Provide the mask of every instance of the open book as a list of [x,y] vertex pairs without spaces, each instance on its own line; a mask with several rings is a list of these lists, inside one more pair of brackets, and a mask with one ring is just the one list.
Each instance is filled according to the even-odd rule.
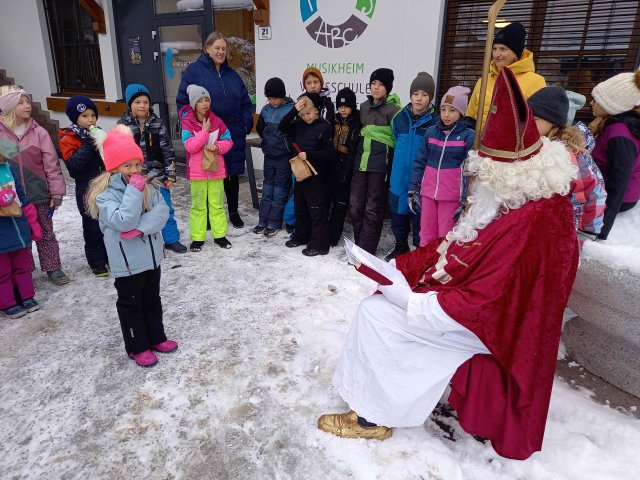
[[343,237],[345,249],[349,263],[355,266],[356,270],[381,285],[390,285],[394,282],[390,279],[398,274],[398,269],[392,265],[372,255],[355,244],[344,235]]

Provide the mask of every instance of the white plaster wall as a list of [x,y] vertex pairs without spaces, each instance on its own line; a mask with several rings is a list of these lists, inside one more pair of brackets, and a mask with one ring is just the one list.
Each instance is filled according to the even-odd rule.
[[[326,83],[333,83],[331,96],[334,100],[340,83],[357,83],[363,91],[372,71],[382,66],[393,69],[395,78],[393,89],[400,97],[403,104],[409,103],[409,85],[419,71],[428,71],[437,82],[445,8],[445,0],[377,0],[374,14],[362,36],[351,44],[340,48],[329,48],[319,45],[309,36],[302,21],[299,2],[273,1],[270,5],[270,19],[272,34],[271,40],[260,40],[257,26],[255,31],[257,102],[258,113],[265,103],[264,84],[270,77],[279,76],[285,83],[288,95],[295,98],[301,93],[301,76],[308,63],[334,62],[353,63],[364,63],[364,72],[356,74],[340,74],[322,73]],[[352,13],[355,2],[342,0],[317,0],[319,13],[328,23],[338,24],[346,19]],[[261,150],[253,148],[252,152],[256,169],[262,169],[263,161]],[[364,93],[357,93],[359,103],[367,99]]]
[[5,69],[8,75],[14,78],[16,82],[33,94],[34,100],[46,106],[46,99],[55,89],[55,77],[52,62],[46,23],[42,2],[37,0],[0,0],[0,46],[0,68]]
[[[5,69],[10,76],[32,94],[35,101],[39,102],[46,110],[46,98],[56,91],[55,73],[43,4],[42,0],[0,0],[0,60],[0,68]],[[107,34],[99,36],[106,101],[114,101],[123,97],[118,64],[116,38],[111,0],[97,0],[105,12]],[[116,123],[117,118],[101,116],[99,123],[104,128],[112,128]],[[68,124],[68,120],[64,112],[50,112],[52,118],[59,121],[61,126]]]
[[[409,85],[419,71],[427,71],[437,80],[445,6],[445,0],[377,0],[374,14],[362,36],[349,45],[339,48],[329,48],[319,45],[309,36],[302,21],[298,1],[293,5],[288,2],[270,2],[270,16],[272,40],[259,40],[258,26],[255,31],[257,98],[258,111],[264,104],[263,87],[267,79],[277,76],[284,80],[289,95],[295,98],[301,91],[301,76],[308,63],[335,62],[364,63],[364,73],[352,74],[340,74],[322,73],[326,82],[346,83],[359,82],[366,84],[372,71],[380,67],[387,67],[394,70],[395,79],[393,89],[405,104],[409,102]],[[355,2],[346,2],[342,0],[317,0],[319,14],[329,23],[337,24],[345,20],[354,9]],[[358,93],[358,102],[366,100],[364,93]],[[330,95],[335,98],[335,91]]]

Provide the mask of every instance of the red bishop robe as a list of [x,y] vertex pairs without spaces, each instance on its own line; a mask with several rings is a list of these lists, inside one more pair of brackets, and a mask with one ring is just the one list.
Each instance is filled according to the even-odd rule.
[[452,390],[448,401],[457,411],[460,424],[468,433],[489,438],[496,452],[507,458],[524,459],[541,449],[556,363],[563,316],[578,266],[578,248],[571,204],[568,197],[555,195],[551,198],[528,203],[499,217],[479,232],[477,240],[463,244],[434,242],[397,258],[397,265],[415,292],[437,291],[439,304],[448,315],[477,335],[492,355],[476,355],[462,365],[451,380]]

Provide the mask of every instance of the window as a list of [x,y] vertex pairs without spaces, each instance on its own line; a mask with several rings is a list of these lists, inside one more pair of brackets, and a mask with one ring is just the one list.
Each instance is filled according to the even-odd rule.
[[[640,49],[640,8],[637,0],[550,0],[545,2],[528,0],[509,0],[501,11],[498,20],[506,22],[519,21],[527,28],[526,48],[533,52],[537,72],[544,76],[548,85],[558,85],[582,94],[589,98],[592,88],[598,83],[616,74],[636,69]],[[439,99],[450,86],[463,85],[472,89],[482,72],[482,61],[487,30],[486,17],[492,1],[448,0],[440,70]],[[590,120],[591,114],[588,103],[577,115],[577,119]]]
[[45,8],[54,60],[58,93],[69,95],[81,93],[96,96],[104,95],[104,84],[97,33],[93,30],[93,19],[81,4],[81,0],[45,0]]

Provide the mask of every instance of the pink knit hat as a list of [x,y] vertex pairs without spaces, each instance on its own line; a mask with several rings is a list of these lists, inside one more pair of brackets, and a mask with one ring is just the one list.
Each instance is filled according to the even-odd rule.
[[11,112],[19,103],[22,96],[30,96],[28,92],[23,89],[18,90],[10,92],[4,94],[0,96],[0,112],[5,115]]
[[103,159],[105,166],[108,171],[112,171],[131,160],[138,159],[143,163],[144,159],[142,151],[135,141],[130,129],[119,124],[117,127],[107,132],[106,136],[102,144],[103,154]]
[[440,106],[446,105],[450,106],[460,113],[464,117],[467,108],[468,102],[468,97],[470,92],[469,88],[461,86],[456,86],[450,88],[443,97]]

